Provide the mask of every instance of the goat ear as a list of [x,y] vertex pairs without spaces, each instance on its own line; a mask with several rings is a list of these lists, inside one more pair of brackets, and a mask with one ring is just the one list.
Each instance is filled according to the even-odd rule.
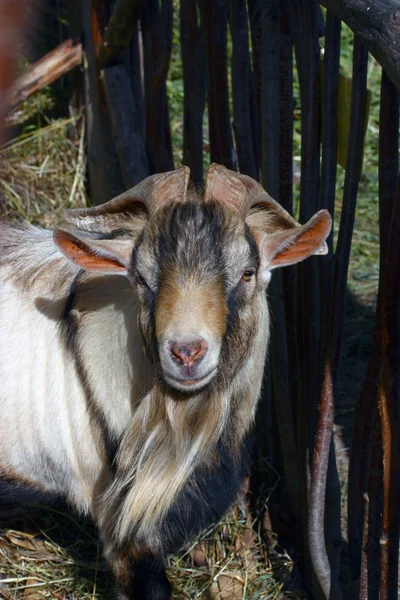
[[128,275],[131,262],[133,246],[131,241],[125,239],[121,240],[116,239],[110,240],[99,240],[73,233],[65,229],[56,228],[53,235],[54,242],[67,259],[76,265],[85,270],[108,274],[113,274]]
[[258,242],[261,258],[261,268],[266,274],[272,269],[297,263],[315,254],[327,254],[327,247],[325,241],[329,234],[331,229],[331,218],[329,214],[326,210],[322,210],[317,213],[303,226],[298,225],[289,230],[286,230],[270,234],[257,231],[254,232]]
[[[258,182],[247,176],[243,175],[238,175],[240,179],[245,186],[248,193],[250,208],[245,220],[248,226],[259,235],[263,233],[273,234],[294,229],[301,226],[285,209],[266,192]],[[328,245],[324,242],[315,254],[328,254]]]

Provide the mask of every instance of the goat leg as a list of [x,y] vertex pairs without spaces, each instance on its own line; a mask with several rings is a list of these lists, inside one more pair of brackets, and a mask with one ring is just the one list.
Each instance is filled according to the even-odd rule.
[[129,550],[116,554],[114,558],[110,560],[110,564],[115,576],[117,584],[121,592],[120,600],[172,600],[172,587],[166,575],[164,558],[160,555],[148,555],[144,558],[138,559],[133,558]]

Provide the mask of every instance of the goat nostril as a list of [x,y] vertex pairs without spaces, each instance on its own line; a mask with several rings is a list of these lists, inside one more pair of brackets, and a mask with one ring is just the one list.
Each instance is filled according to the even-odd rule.
[[208,348],[208,344],[203,340],[197,340],[192,342],[178,342],[174,341],[169,343],[169,349],[174,359],[186,366],[190,366],[201,359],[206,353]]

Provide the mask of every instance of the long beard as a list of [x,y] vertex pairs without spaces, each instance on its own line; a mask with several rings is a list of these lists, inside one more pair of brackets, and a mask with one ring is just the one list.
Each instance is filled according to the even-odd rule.
[[227,391],[216,393],[201,392],[189,398],[180,397],[178,393],[168,391],[160,384],[155,384],[153,388],[141,402],[125,433],[116,458],[116,476],[104,499],[116,519],[113,529],[113,537],[121,543],[133,534],[136,540],[151,549],[159,548],[160,544],[159,536],[160,526],[168,510],[196,468],[201,464],[205,466],[212,461],[217,443],[226,427],[229,416],[229,395]]

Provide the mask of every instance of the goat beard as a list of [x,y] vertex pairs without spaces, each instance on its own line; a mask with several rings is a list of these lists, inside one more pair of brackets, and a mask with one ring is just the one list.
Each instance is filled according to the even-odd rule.
[[132,536],[143,550],[144,545],[149,551],[160,550],[160,526],[169,509],[195,469],[201,465],[207,466],[215,457],[215,448],[228,424],[230,401],[228,391],[214,392],[203,391],[183,399],[157,382],[153,388],[140,403],[123,437],[116,458],[116,474],[103,499],[108,507],[108,526],[112,526],[114,540],[121,544]]

